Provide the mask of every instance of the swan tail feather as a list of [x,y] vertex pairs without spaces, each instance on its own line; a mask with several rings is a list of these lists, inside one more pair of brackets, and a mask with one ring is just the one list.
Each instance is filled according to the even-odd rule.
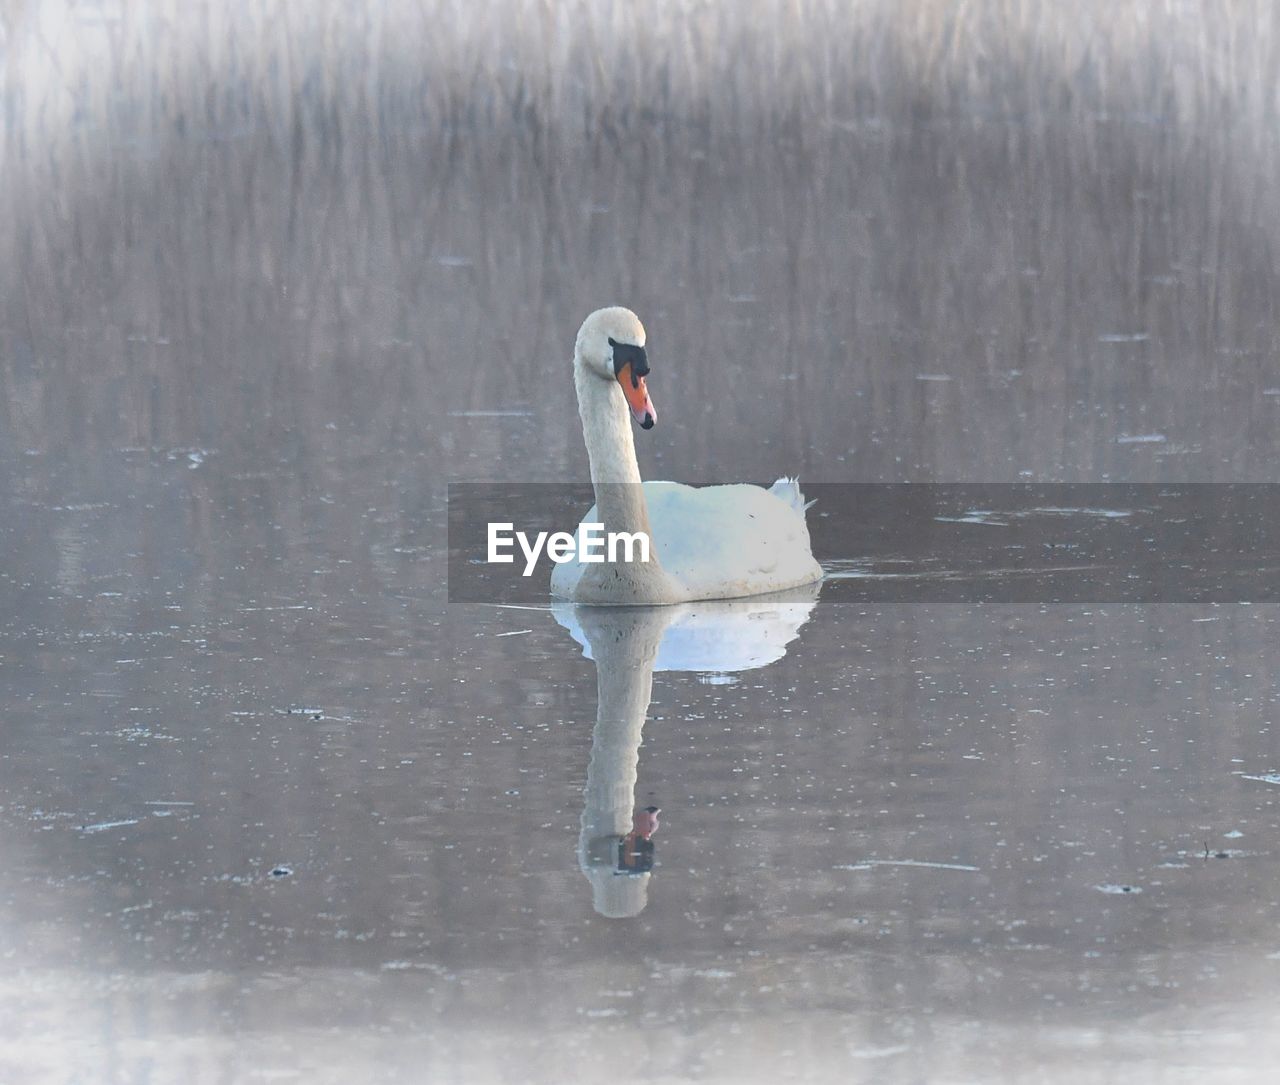
[[769,488],[769,492],[783,501],[802,514],[816,502],[812,501],[806,502],[799,485],[798,477],[781,477]]

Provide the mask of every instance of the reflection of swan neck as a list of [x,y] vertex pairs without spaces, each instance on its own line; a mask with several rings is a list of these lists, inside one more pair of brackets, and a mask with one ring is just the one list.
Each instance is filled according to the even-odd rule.
[[588,771],[584,825],[589,822],[593,835],[626,834],[631,827],[640,743],[652,682],[652,665],[646,668],[628,668],[628,674],[598,672],[600,708],[593,734],[592,751]]
[[590,615],[585,623],[593,648],[597,671],[598,709],[588,770],[579,844],[579,865],[592,884],[595,910],[610,918],[634,916],[645,907],[649,874],[617,874],[616,867],[617,844],[632,828],[637,772],[642,732],[651,696],[654,661],[666,622],[654,610],[614,611],[603,621]]

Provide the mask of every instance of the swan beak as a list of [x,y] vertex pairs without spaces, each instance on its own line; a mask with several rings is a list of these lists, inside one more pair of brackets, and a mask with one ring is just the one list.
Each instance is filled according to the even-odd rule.
[[634,376],[631,365],[628,361],[618,370],[617,378],[635,420],[645,430],[651,429],[656,421],[656,411],[647,391],[645,378]]

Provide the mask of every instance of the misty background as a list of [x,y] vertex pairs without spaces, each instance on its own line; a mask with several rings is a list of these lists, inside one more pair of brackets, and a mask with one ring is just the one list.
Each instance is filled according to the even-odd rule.
[[[195,445],[260,456],[286,436],[301,458],[421,449],[448,478],[576,479],[586,468],[568,376],[573,333],[592,307],[627,303],[647,322],[664,425],[661,469],[695,481],[796,472],[819,481],[1267,480],[1276,476],[1280,377],[1275,366],[1278,34],[1269,3],[918,3],[809,1],[316,3],[10,5],[5,19],[0,258],[4,463],[28,449]],[[529,410],[526,423],[502,426],[450,415],[467,409]]]
[[[569,373],[573,335],[589,310],[621,302],[646,322],[659,427],[637,436],[642,472],[683,481],[942,482],[1273,482],[1280,463],[1276,232],[1280,227],[1280,16],[1267,0],[896,2],[889,0],[78,3],[0,3],[0,804],[0,1075],[31,1083],[306,1080],[565,1081],[605,1064],[616,1081],[821,1079],[1018,1081],[1058,1069],[1100,1084],[1130,1069],[1141,1079],[1247,1080],[1274,1065],[1276,851],[1275,606],[860,604],[830,584],[784,659],[735,681],[665,671],[655,680],[634,798],[664,807],[648,909],[625,927],[596,915],[574,855],[597,706],[594,666],[548,614],[445,605],[445,495],[448,482],[583,482],[588,473]],[[861,556],[847,540],[816,557],[848,564]],[[866,856],[962,868],[856,866]]]

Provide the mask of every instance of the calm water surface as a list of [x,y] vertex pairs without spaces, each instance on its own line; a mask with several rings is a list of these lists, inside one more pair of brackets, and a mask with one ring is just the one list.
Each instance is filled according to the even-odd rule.
[[[541,131],[414,127],[389,99],[372,135],[331,122],[164,127],[153,143],[114,142],[111,126],[58,146],[8,135],[0,297],[0,1079],[26,1083],[307,1082],[1260,1081],[1280,1059],[1280,778],[1274,606],[1274,569],[1238,567],[1241,601],[1214,605],[867,603],[841,578],[809,596],[691,612],[594,614],[447,603],[444,525],[447,482],[581,480],[586,473],[567,363],[577,323],[596,304],[630,302],[648,323],[660,426],[639,440],[649,477],[837,482],[1274,481],[1280,468],[1273,138],[1154,112],[1049,108],[1032,94],[1019,112],[915,99],[904,113],[872,103],[771,134],[619,122],[588,142]],[[636,809],[661,807],[649,873],[613,873]],[[857,508],[829,508],[818,558],[838,570],[856,567]]]
[[[1113,1080],[1119,1066],[1169,1079],[1252,1080],[1272,1057],[1280,956],[1274,605],[865,605],[833,580],[812,600],[732,606],[708,630],[691,620],[445,604],[429,463],[411,449],[369,459],[336,436],[319,463],[217,450],[107,448],[74,463],[37,452],[15,458],[4,495],[7,550],[22,558],[5,573],[2,938],[6,1073],[21,1081],[314,1080],[634,1080],[1026,1080]],[[651,874],[619,878],[598,860],[644,805],[662,807]]]

